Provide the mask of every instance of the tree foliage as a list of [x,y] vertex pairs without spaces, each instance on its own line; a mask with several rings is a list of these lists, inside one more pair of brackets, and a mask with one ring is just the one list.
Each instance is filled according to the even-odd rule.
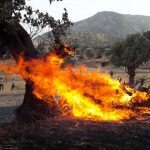
[[127,72],[131,78],[133,78],[131,82],[135,81],[133,77],[134,77],[136,68],[137,68],[141,65],[146,62],[150,59],[150,31],[148,31],[142,34],[137,33],[137,34],[128,35],[126,39],[122,41],[116,43],[112,46],[111,51],[111,59],[110,59],[112,64],[118,67],[122,66],[125,67]]
[[[31,6],[27,6],[25,0],[1,0],[0,3],[0,56],[3,55],[9,50],[14,59],[15,59],[17,63],[19,59],[19,57],[22,53],[24,56],[24,60],[26,61],[30,59],[35,58],[38,56],[36,51],[33,45],[31,38],[25,29],[22,27],[21,22],[22,21],[35,27],[41,27],[39,28],[49,27],[54,35],[55,41],[56,46],[57,44],[57,49],[55,49],[55,53],[59,55],[60,57],[64,57],[68,56],[68,54],[64,49],[64,43],[62,43],[60,36],[65,35],[67,30],[71,24],[71,23],[68,18],[68,14],[66,10],[65,11],[62,16],[62,20],[56,20],[51,16],[47,13],[43,13],[38,10],[33,10]],[[20,119],[27,118],[29,118],[26,116],[32,116],[30,113],[34,112],[33,115],[36,118],[41,118],[41,114],[45,114],[42,116],[46,116],[53,115],[51,114],[57,111],[52,111],[51,108],[46,102],[47,101],[42,101],[37,97],[35,96],[33,92],[34,84],[31,80],[25,78],[26,85],[25,86],[25,93],[23,102],[21,106],[19,107],[17,115],[18,115]],[[54,109],[58,106],[52,96],[51,99],[53,108],[52,109]],[[26,70],[29,71],[28,67]],[[3,48],[6,47],[5,49]]]
[[[71,23],[73,22],[69,21],[68,14],[66,9],[64,9],[64,13],[62,15],[62,19],[60,20],[55,20],[54,17],[51,16],[47,13],[40,12],[38,9],[34,10],[33,9],[31,6],[26,5],[26,4],[25,0],[2,0],[0,3],[0,22],[8,22],[14,24],[19,23],[22,21],[27,24],[30,25],[30,36],[31,38],[35,36],[38,32],[39,30],[44,28],[47,27],[51,30],[53,35],[54,35],[55,41],[55,43],[60,43],[61,41],[60,35],[65,35],[68,28],[73,24]],[[50,5],[55,0],[49,0],[50,1]],[[56,1],[60,1],[62,0],[58,0]]]
[[[114,65],[119,67],[122,66],[127,68],[130,67],[134,67],[136,68],[140,66],[138,65],[142,65],[142,64],[150,59],[150,39],[147,38],[146,35],[149,36],[150,36],[150,33],[150,32],[146,32],[143,35],[139,34],[135,34],[127,36],[126,40],[116,43],[112,46],[111,53],[111,61]],[[149,33],[149,35],[147,35],[148,33]]]

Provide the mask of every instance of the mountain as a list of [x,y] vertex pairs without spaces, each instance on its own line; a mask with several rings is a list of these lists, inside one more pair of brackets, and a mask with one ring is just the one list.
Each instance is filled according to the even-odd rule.
[[[116,40],[124,38],[129,34],[131,34],[139,32],[143,32],[149,30],[150,30],[150,16],[135,15],[131,15],[127,14],[127,15],[114,12],[106,11],[102,11],[104,12],[99,12],[93,16],[81,21],[75,22],[71,29],[70,28],[71,33],[72,34],[68,35],[69,39],[70,39],[80,47],[101,47],[110,45],[116,41]],[[42,40],[48,39],[47,34],[48,33],[41,35],[34,39],[37,40],[44,39]]]
[[89,33],[98,34],[102,34],[113,37],[114,38],[123,38],[127,36],[129,34],[140,32],[144,32],[145,31],[150,30],[150,18],[149,16],[135,15],[130,15],[120,14],[115,12],[103,11],[104,12],[99,12],[93,16],[81,21],[74,23],[73,27],[71,29],[73,33],[78,33],[76,32],[83,33]]

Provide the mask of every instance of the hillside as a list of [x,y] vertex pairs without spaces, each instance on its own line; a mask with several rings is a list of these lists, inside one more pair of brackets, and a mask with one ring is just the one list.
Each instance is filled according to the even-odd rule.
[[[131,34],[139,32],[143,32],[149,30],[150,30],[150,16],[135,15],[131,15],[127,14],[127,15],[114,12],[102,11],[104,12],[99,12],[93,16],[81,21],[77,22],[74,23],[70,30],[71,34],[68,35],[67,40],[68,42],[68,39],[71,40],[71,43],[75,43],[79,47],[99,47],[108,46],[115,42],[116,40],[124,38],[129,34]],[[34,40],[43,40],[48,39],[47,33],[42,35],[35,38]]]
[[130,34],[139,32],[143,32],[149,30],[150,30],[150,18],[149,16],[133,15],[126,15],[113,12],[102,11],[104,12],[100,12],[91,17],[81,21],[74,23],[72,30],[73,33],[80,32],[78,33],[84,32],[82,33],[104,34],[108,36],[114,37],[117,38],[122,38],[126,37],[127,34]]

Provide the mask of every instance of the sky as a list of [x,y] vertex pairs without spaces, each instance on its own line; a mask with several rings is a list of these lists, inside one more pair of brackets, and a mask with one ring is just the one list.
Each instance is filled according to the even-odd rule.
[[66,8],[68,12],[69,16],[69,19],[73,22],[79,21],[89,17],[92,16],[98,12],[105,11],[112,11],[124,14],[143,15],[150,16],[150,0],[64,0],[61,2],[53,2],[51,6],[49,4],[49,0],[31,0],[29,1],[27,0],[27,3],[31,5],[33,8],[38,9],[44,12],[49,12],[49,14],[53,16],[57,19],[61,18],[61,14],[62,14],[64,8]]

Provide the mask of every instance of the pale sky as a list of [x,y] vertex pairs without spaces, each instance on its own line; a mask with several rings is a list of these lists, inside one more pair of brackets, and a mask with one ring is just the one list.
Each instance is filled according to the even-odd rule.
[[63,11],[63,8],[66,8],[68,12],[70,20],[73,22],[79,21],[89,17],[97,13],[97,12],[106,11],[112,11],[124,14],[143,15],[150,16],[150,0],[64,0],[61,2],[53,2],[51,6],[49,4],[49,0],[31,0],[28,2],[33,8],[37,8],[44,12],[48,12],[57,19],[60,18]]

